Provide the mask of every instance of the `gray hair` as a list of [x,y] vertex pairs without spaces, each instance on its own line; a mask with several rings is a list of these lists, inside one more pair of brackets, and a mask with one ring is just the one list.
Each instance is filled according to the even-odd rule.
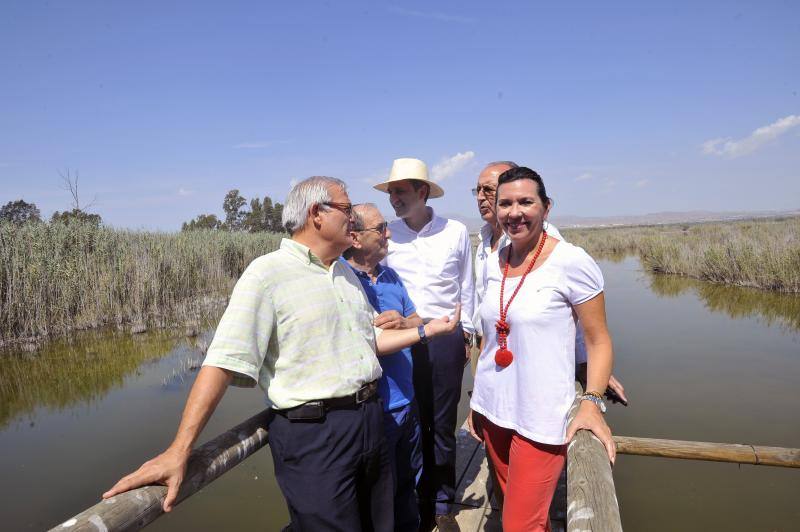
[[335,178],[324,176],[312,176],[301,181],[292,188],[287,197],[282,213],[282,223],[289,233],[293,234],[303,228],[306,224],[309,212],[313,205],[319,205],[332,200],[328,189],[333,186],[346,190],[345,182]]
[[[352,215],[353,222],[351,231],[363,231],[366,227],[364,216],[368,210],[373,209],[376,211],[380,212],[377,206],[372,203],[363,203],[354,205],[353,204]],[[343,252],[343,256],[346,260],[353,256],[355,249],[351,247]]]
[[494,166],[507,166],[511,169],[519,168],[519,165],[513,161],[507,160],[497,161],[491,162],[485,165],[484,168],[488,168]]
[[352,215],[354,222],[352,226],[352,231],[361,231],[365,229],[365,223],[364,216],[368,210],[372,209],[379,212],[378,208],[375,204],[371,203],[361,203],[353,206]]

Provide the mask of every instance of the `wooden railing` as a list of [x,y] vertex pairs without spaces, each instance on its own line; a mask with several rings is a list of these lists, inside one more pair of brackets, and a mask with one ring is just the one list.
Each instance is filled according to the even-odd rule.
[[[620,515],[611,468],[604,446],[590,431],[580,430],[568,447],[565,494],[562,479],[551,509],[554,530],[563,530],[562,525],[566,520],[566,532],[591,530],[595,532],[622,531]],[[213,439],[192,452],[176,504],[195,493],[267,444],[267,423],[270,413],[267,409]],[[792,467],[800,467],[800,450],[746,445],[660,440],[615,436],[618,453]],[[145,486],[100,502],[50,530],[55,531],[128,531],[139,530],[163,514],[162,505],[166,492],[165,486]],[[460,478],[457,505],[475,509],[474,519],[459,514],[462,530],[471,529],[464,520],[473,521],[479,530],[499,526],[499,509],[492,509],[489,475],[481,447],[463,429],[459,433],[457,463]],[[576,399],[569,413],[570,422],[577,411],[582,387],[576,381]]]
[[[566,527],[567,532],[573,532],[590,530],[596,532],[611,532],[622,531],[620,515],[610,463],[604,445],[589,431],[580,429],[568,447],[567,464]],[[569,414],[570,422],[574,418],[580,403],[579,397],[583,391],[581,385],[576,381],[576,397]]]
[[[267,434],[266,427],[269,410],[265,410],[194,450],[190,457],[186,475],[179,491],[177,503],[195,493],[267,444]],[[162,505],[167,489],[163,486],[147,486],[123,493],[102,501],[50,530],[60,532],[93,531],[103,530],[112,531],[130,531],[139,530],[163,514]]]

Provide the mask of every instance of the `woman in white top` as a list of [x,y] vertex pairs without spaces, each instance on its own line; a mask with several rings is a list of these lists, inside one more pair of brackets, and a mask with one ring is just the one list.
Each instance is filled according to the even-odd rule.
[[[495,251],[487,260],[487,289],[479,310],[485,334],[476,372],[470,418],[473,435],[485,442],[503,498],[503,527],[505,531],[549,530],[548,510],[566,455],[566,445],[578,429],[589,429],[602,441],[612,462],[616,456],[610,430],[601,414],[601,393],[606,389],[612,366],[612,344],[606,325],[602,274],[593,259],[580,248],[548,236],[543,226],[551,204],[540,176],[530,168],[520,167],[505,171],[499,178],[496,198],[498,218],[511,243]],[[578,317],[583,324],[588,355],[587,391],[572,423],[567,427],[567,415],[574,398],[575,361],[574,356],[575,328]]]

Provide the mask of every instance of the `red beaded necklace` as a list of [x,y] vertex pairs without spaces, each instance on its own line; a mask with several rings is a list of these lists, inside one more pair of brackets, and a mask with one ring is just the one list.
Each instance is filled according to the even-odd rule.
[[508,248],[507,258],[500,289],[500,317],[495,326],[497,333],[499,346],[495,354],[495,360],[496,364],[502,367],[507,367],[513,360],[513,353],[507,349],[507,338],[510,331],[510,327],[507,321],[508,310],[511,304],[537,260],[544,246],[547,236],[546,231],[543,231],[538,247],[531,261],[528,265],[512,295],[505,306],[503,305],[504,293],[504,288],[509,269],[512,247],[510,244]]

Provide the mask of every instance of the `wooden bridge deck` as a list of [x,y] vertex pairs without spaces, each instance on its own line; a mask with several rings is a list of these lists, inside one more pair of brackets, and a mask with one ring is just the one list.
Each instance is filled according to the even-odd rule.
[[[471,437],[466,427],[462,427],[457,436],[456,470],[457,486],[455,511],[458,524],[463,532],[500,532],[502,528],[499,508],[493,498],[489,469],[483,446]],[[562,473],[550,512],[552,532],[564,532],[566,516],[566,468]]]

